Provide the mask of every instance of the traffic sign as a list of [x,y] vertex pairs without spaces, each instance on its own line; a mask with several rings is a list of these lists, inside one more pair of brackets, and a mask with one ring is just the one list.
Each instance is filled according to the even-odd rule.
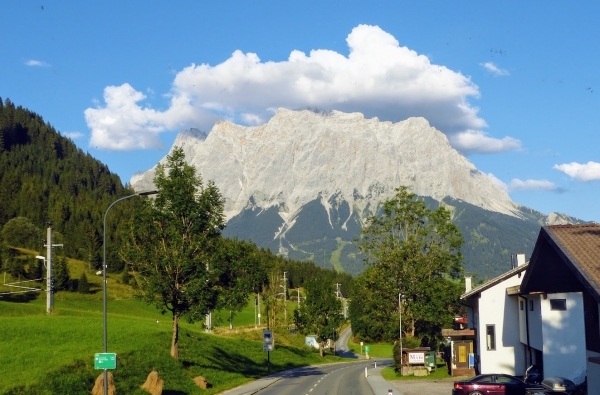
[[116,369],[117,359],[117,353],[96,353],[94,357],[94,369]]
[[266,351],[272,351],[274,347],[274,343],[273,332],[270,330],[263,330],[263,350]]

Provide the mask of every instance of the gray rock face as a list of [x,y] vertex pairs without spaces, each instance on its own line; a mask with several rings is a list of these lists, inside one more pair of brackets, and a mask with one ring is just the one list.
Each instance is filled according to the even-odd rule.
[[[482,208],[520,218],[520,206],[512,202],[507,194],[493,183],[462,155],[451,147],[445,135],[434,128],[423,118],[411,118],[398,123],[380,122],[377,118],[366,119],[359,113],[295,111],[280,108],[267,124],[254,127],[245,127],[229,122],[216,123],[208,136],[198,130],[182,132],[173,145],[183,147],[188,162],[194,165],[205,180],[213,180],[226,199],[226,216],[231,218],[250,206],[265,209],[277,205],[279,214],[288,227],[293,223],[297,211],[305,204],[318,198],[327,209],[332,199],[349,202],[351,214],[356,213],[362,218],[373,214],[379,202],[392,195],[398,186],[405,185],[418,195],[430,196],[439,201],[448,196]],[[154,169],[144,173],[134,175],[130,182],[135,190],[151,189]]]

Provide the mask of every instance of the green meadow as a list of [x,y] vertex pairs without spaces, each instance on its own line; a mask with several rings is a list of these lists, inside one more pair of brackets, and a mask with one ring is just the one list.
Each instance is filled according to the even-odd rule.
[[[234,315],[233,330],[229,330],[229,312],[216,312],[212,324],[221,315],[220,327],[211,334],[205,333],[201,323],[190,324],[182,321],[180,325],[179,361],[174,360],[169,354],[172,332],[171,317],[135,299],[131,287],[119,283],[119,275],[110,275],[108,281],[107,327],[109,352],[117,354],[117,367],[113,372],[117,394],[148,394],[139,388],[152,370],[157,370],[164,381],[163,394],[215,394],[263,376],[267,374],[267,353],[262,350],[261,332],[264,327],[255,329],[253,296],[245,310]],[[0,296],[0,352],[3,358],[0,368],[0,394],[89,394],[96,378],[103,371],[94,369],[94,354],[103,351],[102,277],[87,273],[91,288],[91,294],[60,292],[54,295],[54,310],[52,315],[46,315],[46,296],[44,292]],[[270,354],[271,372],[312,364],[339,361],[339,357],[329,355],[322,359],[317,352],[304,346],[304,337],[282,329],[275,332],[275,350]],[[69,261],[71,277],[78,278],[85,269],[83,262]],[[197,376],[204,376],[211,387],[203,391],[191,380]],[[0,285],[0,292],[11,290]],[[291,303],[288,318],[293,316]]]

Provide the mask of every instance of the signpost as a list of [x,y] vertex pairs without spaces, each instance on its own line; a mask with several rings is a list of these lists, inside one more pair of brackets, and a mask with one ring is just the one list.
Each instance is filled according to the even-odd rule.
[[409,364],[424,364],[425,362],[425,353],[423,352],[409,352],[408,354],[409,360]]
[[94,369],[116,369],[117,359],[117,353],[96,353],[94,357]]
[[268,373],[270,373],[270,351],[272,351],[274,347],[274,341],[273,334],[272,330],[263,330],[263,351],[267,351],[268,355],[268,359],[267,363],[268,367]]

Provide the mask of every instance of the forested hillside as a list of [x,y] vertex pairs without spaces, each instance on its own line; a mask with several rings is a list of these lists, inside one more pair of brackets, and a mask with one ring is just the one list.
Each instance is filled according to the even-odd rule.
[[[81,150],[69,139],[63,136],[39,115],[14,104],[8,99],[0,101],[0,229],[3,240],[14,240],[13,246],[26,247],[44,253],[45,230],[50,222],[54,232],[54,243],[64,243],[64,249],[57,248],[55,253],[89,262],[91,269],[100,268],[102,263],[103,217],[107,207],[117,199],[134,192],[125,189],[117,175],[110,172],[108,167]],[[278,257],[267,250],[254,247],[267,271],[281,275],[286,271],[290,289],[302,286],[307,279],[317,277],[325,281],[342,284],[341,293],[349,294],[351,275],[320,268],[309,262],[298,262]],[[111,209],[107,223],[107,263],[111,272],[123,270],[123,263],[118,254],[118,249],[121,244],[121,232],[130,218],[136,199],[121,201]]]
[[[8,99],[0,101],[0,226],[4,226],[9,220],[18,217],[26,217],[34,225],[39,236],[32,238],[28,247],[42,252],[47,224],[51,223],[56,233],[54,243],[64,243],[64,250],[57,253],[88,261],[92,267],[100,267],[102,258],[102,228],[104,212],[111,202],[128,193],[116,174],[112,174],[106,166],[78,148],[71,140],[63,136],[37,114],[14,104]],[[114,237],[123,225],[132,206],[131,202],[126,201],[112,208],[107,228],[108,246],[115,246]],[[107,247],[110,257],[107,261],[111,270],[121,270],[122,266],[116,257],[115,248]]]

